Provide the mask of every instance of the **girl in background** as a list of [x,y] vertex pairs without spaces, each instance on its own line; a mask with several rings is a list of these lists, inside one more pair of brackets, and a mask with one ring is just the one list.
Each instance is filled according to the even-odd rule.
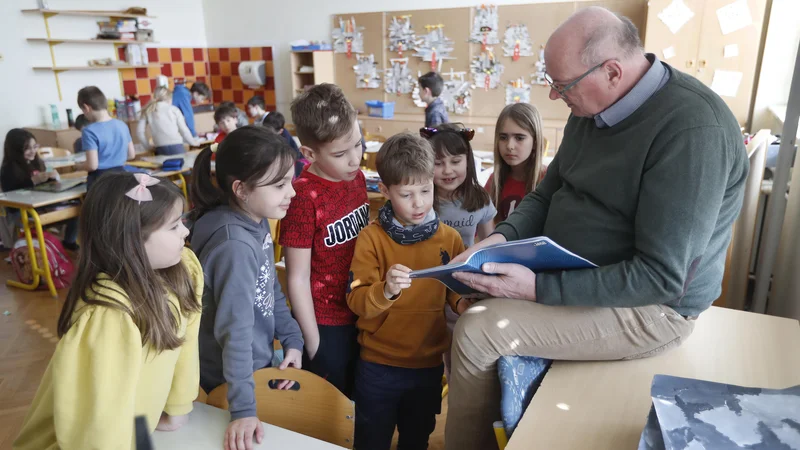
[[[55,171],[46,171],[45,165],[38,153],[40,147],[32,134],[26,130],[17,128],[9,131],[6,136],[4,144],[4,156],[0,172],[0,185],[5,192],[21,189],[28,189],[51,180],[59,180],[59,174]],[[62,243],[65,248],[72,251],[77,251],[78,218],[73,218],[65,221],[66,227]],[[18,227],[22,228],[21,216],[18,210],[13,210],[10,215]]]
[[157,155],[173,155],[185,153],[184,143],[194,146],[199,145],[199,139],[194,137],[187,126],[184,116],[178,108],[172,105],[172,94],[167,87],[157,87],[151,100],[144,108],[141,113],[141,118],[138,123],[137,134],[140,144],[149,150],[150,146],[145,130],[149,127],[153,142],[153,146]]
[[517,103],[506,106],[498,117],[495,132],[494,159],[494,170],[485,187],[498,210],[494,223],[503,222],[528,193],[533,191],[545,174],[542,167],[543,145],[542,121],[539,112],[534,106],[527,103]]

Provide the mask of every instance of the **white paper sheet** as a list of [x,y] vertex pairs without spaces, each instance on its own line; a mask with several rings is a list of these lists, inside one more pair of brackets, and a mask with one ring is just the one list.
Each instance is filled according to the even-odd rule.
[[670,46],[662,50],[663,56],[663,61],[667,61],[675,56],[676,54],[674,47]]
[[711,89],[721,96],[736,97],[738,90],[740,84],[743,76],[742,72],[722,70],[715,70],[711,86]]
[[739,48],[737,44],[728,44],[730,45],[725,45],[723,53],[724,54],[724,58],[728,58],[737,57],[739,54]]
[[672,3],[658,14],[659,19],[668,27],[673,34],[675,34],[696,14],[681,0],[673,0]]
[[716,12],[720,26],[723,35],[726,35],[746,27],[752,24],[752,18],[747,0],[737,0],[719,9]]

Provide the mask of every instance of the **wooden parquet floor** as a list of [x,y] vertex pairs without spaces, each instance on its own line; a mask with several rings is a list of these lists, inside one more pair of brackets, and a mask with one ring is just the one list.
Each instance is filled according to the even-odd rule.
[[[44,290],[31,292],[9,287],[5,284],[5,280],[15,278],[12,266],[0,259],[0,450],[9,450],[20,429],[28,408],[33,399],[41,379],[57,343],[55,327],[67,290],[59,290],[59,299],[54,299]],[[446,398],[443,403],[442,414],[438,416],[436,429],[430,439],[429,450],[442,450],[444,446],[444,426],[447,409]],[[4,258],[8,256],[7,252],[0,252],[0,257]]]

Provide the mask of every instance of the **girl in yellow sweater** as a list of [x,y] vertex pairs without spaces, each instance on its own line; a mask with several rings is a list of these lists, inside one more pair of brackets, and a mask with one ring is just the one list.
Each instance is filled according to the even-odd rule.
[[183,197],[174,183],[140,174],[110,173],[98,179],[86,198],[81,212],[79,268],[60,315],[58,325],[59,342],[13,448],[22,450],[69,449],[135,449],[134,418],[145,415],[151,430],[174,430],[186,423],[198,390],[199,374],[197,338],[203,285],[202,269],[194,254],[183,246],[188,231],[182,223]]

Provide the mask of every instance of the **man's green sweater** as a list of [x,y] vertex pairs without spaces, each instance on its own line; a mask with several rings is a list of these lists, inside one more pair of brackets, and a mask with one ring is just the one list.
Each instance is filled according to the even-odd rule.
[[667,83],[627,118],[610,128],[598,128],[592,118],[569,117],[558,152],[541,183],[497,229],[508,241],[544,235],[571,251],[600,265],[597,269],[541,273],[536,276],[537,302],[550,305],[624,307],[667,304],[684,316],[694,316],[707,309],[720,293],[727,248],[731,237],[732,225],[740,211],[749,163],[737,121],[720,97],[697,80],[668,66],[671,76]]

